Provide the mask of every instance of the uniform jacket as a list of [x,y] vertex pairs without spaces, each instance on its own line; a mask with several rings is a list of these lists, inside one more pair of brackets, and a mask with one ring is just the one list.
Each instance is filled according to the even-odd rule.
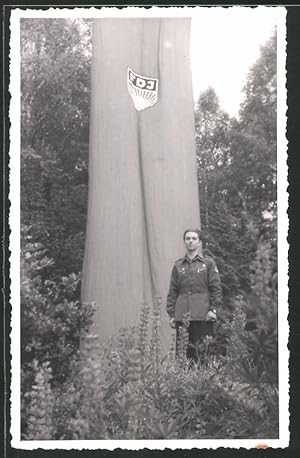
[[197,255],[192,261],[186,256],[176,261],[172,270],[166,308],[167,312],[171,318],[175,318],[175,321],[182,321],[183,315],[189,313],[191,321],[205,321],[207,312],[212,309],[217,309],[221,302],[222,291],[219,273],[216,265],[213,259],[209,257],[204,257]]

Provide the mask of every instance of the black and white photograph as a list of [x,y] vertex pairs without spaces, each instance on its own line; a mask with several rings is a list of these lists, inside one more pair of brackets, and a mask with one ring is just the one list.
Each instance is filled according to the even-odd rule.
[[113,449],[269,448],[287,447],[289,442],[288,255],[286,101],[286,9],[281,6],[196,7],[53,8],[41,9],[34,7],[12,10],[10,22],[10,209],[11,351],[12,373],[11,396],[11,447],[22,449]]

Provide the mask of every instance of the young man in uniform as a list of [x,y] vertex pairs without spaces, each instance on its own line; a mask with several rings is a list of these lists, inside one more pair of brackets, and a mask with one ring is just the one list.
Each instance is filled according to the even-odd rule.
[[183,323],[184,316],[188,314],[190,322],[188,327],[189,343],[187,350],[187,357],[197,361],[197,347],[201,342],[205,336],[213,336],[213,324],[217,318],[217,310],[221,303],[222,293],[221,283],[219,273],[216,265],[213,259],[209,257],[204,257],[200,254],[201,238],[201,231],[198,229],[186,229],[183,235],[183,238],[187,252],[185,256],[175,262],[171,275],[169,291],[167,298],[166,310],[169,315],[171,327],[176,328],[176,345],[178,341],[179,330]]

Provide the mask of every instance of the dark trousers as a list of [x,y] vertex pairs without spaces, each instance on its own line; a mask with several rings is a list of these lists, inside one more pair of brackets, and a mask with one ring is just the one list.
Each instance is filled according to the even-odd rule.
[[[189,325],[187,329],[188,333],[187,358],[196,361],[204,355],[199,355],[199,346],[203,340],[207,336],[213,336],[214,328],[214,323],[211,321],[190,321]],[[176,324],[176,354],[178,354],[178,341],[180,337],[180,328],[184,325],[179,320]]]

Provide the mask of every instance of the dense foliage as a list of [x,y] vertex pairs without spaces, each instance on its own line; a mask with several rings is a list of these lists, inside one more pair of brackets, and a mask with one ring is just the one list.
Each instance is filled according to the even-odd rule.
[[21,202],[22,222],[27,228],[34,242],[42,243],[49,257],[55,260],[55,270],[57,276],[81,271],[86,217],[88,176],[87,171],[89,128],[90,60],[90,30],[88,23],[61,19],[41,19],[37,20],[21,19],[22,58],[21,77],[22,104],[21,108],[22,150]]
[[51,388],[51,373],[46,363],[34,367],[35,380],[31,390],[27,395],[29,402],[23,412],[28,421],[24,433],[25,439],[148,439],[251,438],[276,438],[278,434],[277,334],[277,314],[276,289],[270,287],[271,271],[264,268],[269,261],[267,245],[260,242],[253,268],[253,295],[256,299],[251,305],[257,329],[251,332],[245,331],[245,316],[241,304],[237,301],[231,324],[231,336],[228,344],[226,357],[215,357],[216,339],[207,338],[198,349],[202,357],[199,365],[191,365],[186,358],[186,332],[179,347],[179,356],[175,358],[173,347],[164,359],[161,354],[158,335],[159,311],[157,307],[151,312],[148,306],[143,306],[139,327],[121,330],[106,346],[98,346],[97,336],[87,335],[81,358],[73,368],[71,377],[61,386],[55,389]]
[[[22,402],[22,435],[28,439],[149,438],[225,438],[276,437],[278,433],[277,352],[276,165],[276,41],[275,36],[261,48],[261,55],[249,73],[239,120],[231,118],[221,108],[214,90],[210,88],[200,95],[195,111],[197,156],[201,213],[205,250],[216,258],[222,278],[225,305],[219,318],[214,339],[204,343],[205,364],[190,368],[183,356],[175,361],[173,349],[165,360],[160,353],[157,331],[158,312],[143,308],[139,329],[126,329],[104,347],[98,348],[96,336],[87,337],[84,355],[78,353],[80,335],[91,323],[94,304],[80,304],[80,279],[83,254],[87,202],[91,29],[89,20],[43,19],[21,19],[22,66],[21,71],[22,106],[21,243]],[[145,338],[150,328],[150,339]]]
[[216,258],[222,273],[225,295],[231,295],[233,291],[249,291],[249,267],[256,250],[255,239],[263,235],[276,250],[276,237],[277,233],[276,208],[277,190],[276,181],[276,37],[275,34],[261,50],[261,56],[250,71],[244,91],[244,100],[241,107],[239,121],[232,119],[220,108],[216,92],[211,88],[200,95],[196,110],[196,138],[202,227],[207,235],[207,247]]

